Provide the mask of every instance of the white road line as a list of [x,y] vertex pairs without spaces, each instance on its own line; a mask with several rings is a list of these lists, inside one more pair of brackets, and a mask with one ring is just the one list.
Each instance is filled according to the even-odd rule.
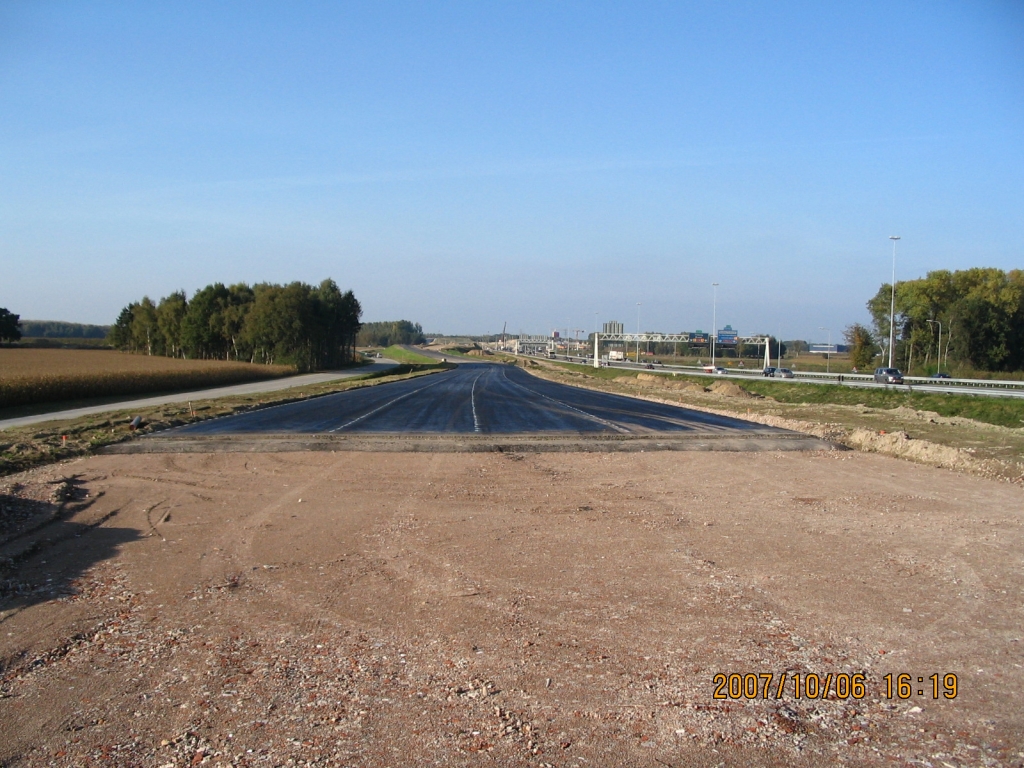
[[471,391],[471,406],[474,425],[474,431],[478,433],[481,432],[481,429],[475,405],[475,389],[477,382],[482,375],[482,372],[474,379]]
[[538,395],[541,397],[563,406],[580,414],[588,418],[603,424],[623,434],[633,434],[630,430],[597,416],[586,412],[564,402],[538,392],[513,381],[507,377],[507,373],[503,370],[503,375],[509,383],[522,389],[534,395]]
[[375,409],[329,431],[333,433],[346,428],[378,412],[403,399],[435,385],[440,381],[435,382],[419,388],[396,398]]

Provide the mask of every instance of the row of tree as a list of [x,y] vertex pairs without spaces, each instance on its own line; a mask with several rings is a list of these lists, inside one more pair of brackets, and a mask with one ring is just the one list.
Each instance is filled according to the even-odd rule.
[[[942,365],[948,360],[951,366],[994,372],[1024,371],[1024,270],[1004,271],[992,268],[975,268],[961,271],[931,271],[923,278],[897,283],[895,294],[895,332],[894,361],[909,372],[915,365],[927,369],[938,363],[940,325]],[[890,328],[891,285],[886,284],[867,304],[874,326],[874,332],[860,325],[847,328],[847,341],[853,349],[851,354],[879,351],[886,357]]]
[[397,344],[421,344],[426,341],[420,324],[404,320],[363,323],[357,337],[357,345],[361,347],[385,347]]
[[292,364],[302,372],[345,365],[354,359],[356,340],[360,327],[361,307],[351,291],[342,292],[333,280],[328,279],[315,286],[296,281],[286,285],[262,283],[251,287],[243,283],[228,286],[218,283],[201,288],[189,300],[183,291],[175,292],[155,303],[147,297],[124,307],[110,333],[110,342],[121,350],[174,357],[235,360],[269,364]]
[[29,338],[87,339],[105,339],[109,334],[110,326],[87,324],[59,321],[48,321],[22,320],[21,325],[22,336]]

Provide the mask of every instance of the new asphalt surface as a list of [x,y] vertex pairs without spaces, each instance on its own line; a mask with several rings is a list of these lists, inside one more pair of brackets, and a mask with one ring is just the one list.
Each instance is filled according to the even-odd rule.
[[443,373],[329,395],[189,425],[161,434],[179,436],[286,434],[520,434],[639,435],[685,433],[744,435],[792,434],[782,430],[727,417],[612,394],[587,390],[541,380],[512,365],[463,363],[457,368]]

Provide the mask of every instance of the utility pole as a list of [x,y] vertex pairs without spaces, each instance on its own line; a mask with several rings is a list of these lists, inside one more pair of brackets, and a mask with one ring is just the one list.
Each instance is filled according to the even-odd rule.
[[896,281],[895,274],[896,252],[896,241],[900,240],[901,236],[890,236],[889,239],[893,241],[892,277],[891,296],[890,321],[890,332],[888,358],[888,367],[893,368],[894,332],[894,319],[895,289]]
[[941,322],[936,320],[926,320],[930,324],[938,324],[938,344],[937,367],[937,371],[942,372],[942,356],[941,333]]
[[826,356],[827,364],[827,373],[830,373],[830,364],[831,342],[830,329],[822,327],[819,327],[819,330],[826,330],[828,334],[828,340]]
[[711,339],[711,363],[712,369],[715,365],[715,358],[717,330],[717,316],[716,312],[717,302],[717,288],[719,284],[716,282],[712,284],[713,290],[713,323]]
[[640,310],[641,304],[639,301],[637,304],[637,329],[636,352],[636,361],[639,365],[639,346],[640,324]]

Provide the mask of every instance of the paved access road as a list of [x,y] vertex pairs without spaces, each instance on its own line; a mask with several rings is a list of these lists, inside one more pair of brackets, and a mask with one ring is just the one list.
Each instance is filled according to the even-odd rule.
[[789,434],[781,430],[736,419],[611,394],[586,390],[538,379],[511,365],[464,363],[448,372],[326,396],[202,422],[160,434],[168,436],[271,434],[447,434],[514,434],[537,433],[640,435],[656,433]]

